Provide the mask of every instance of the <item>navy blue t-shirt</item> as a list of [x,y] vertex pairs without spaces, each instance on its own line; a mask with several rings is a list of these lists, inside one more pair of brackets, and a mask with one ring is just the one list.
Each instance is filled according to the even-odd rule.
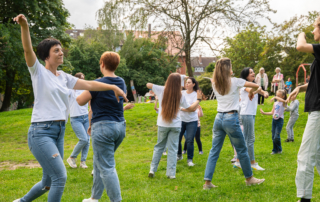
[[[108,91],[90,91],[92,98],[91,102],[91,106],[93,113],[92,119],[92,123],[105,120],[110,121],[121,122],[125,121],[123,113],[123,97],[118,97],[121,99],[120,100],[119,104],[115,96],[114,91],[110,90]],[[121,89],[126,93],[126,86],[124,80],[120,77],[102,77],[104,78],[94,80],[96,81],[104,83],[118,86]]]

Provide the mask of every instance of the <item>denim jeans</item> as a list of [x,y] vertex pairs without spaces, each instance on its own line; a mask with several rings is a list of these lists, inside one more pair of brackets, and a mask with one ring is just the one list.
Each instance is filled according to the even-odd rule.
[[188,159],[192,160],[194,155],[194,140],[197,130],[198,121],[195,121],[191,122],[182,122],[181,129],[179,137],[179,142],[178,155],[182,155],[182,150],[181,141],[183,136],[186,130],[186,136],[185,136],[187,144],[187,153]]
[[[202,143],[200,138],[201,132],[201,127],[199,127],[201,126],[197,127],[196,136],[195,134],[195,139],[197,143],[199,152],[202,152]],[[185,140],[184,149],[182,150],[186,151],[187,149],[187,143]]]
[[212,180],[213,175],[220,152],[221,151],[226,134],[228,134],[230,140],[233,146],[235,147],[245,178],[250,178],[253,174],[251,168],[251,164],[243,134],[242,133],[239,122],[238,113],[236,112],[232,114],[226,113],[217,113],[214,123],[213,128],[213,134],[212,147],[209,154],[205,171],[204,180]]
[[33,186],[29,192],[25,196],[20,199],[21,202],[29,202],[34,200],[39,197],[46,192],[49,191],[48,198],[48,202],[60,202],[64,189],[67,178],[66,168],[63,162],[63,151],[64,143],[65,125],[65,121],[49,121],[45,122],[38,122],[32,123],[29,129],[28,134],[28,145],[30,150],[37,160],[43,169],[43,173],[42,180]]
[[275,152],[281,152],[282,150],[281,144],[281,140],[280,136],[282,129],[284,120],[281,118],[280,118],[277,120],[273,119],[272,124],[272,133],[273,147],[272,151]]
[[312,192],[314,176],[314,166],[320,175],[320,126],[319,122],[320,116],[320,111],[315,111],[309,113],[307,122],[304,133],[302,139],[301,145],[298,153],[298,157],[297,161],[298,165],[297,170],[295,181],[297,190],[297,197],[301,198],[312,199]]
[[299,116],[293,115],[291,115],[287,124],[286,129],[288,137],[287,137],[288,139],[293,140],[294,138],[294,134],[293,127],[296,121],[298,120]]
[[167,162],[167,168],[166,175],[169,176],[175,176],[176,173],[177,155],[179,136],[181,128],[177,127],[164,127],[158,126],[158,138],[157,143],[154,148],[153,156],[150,168],[150,171],[155,172],[156,172],[160,161],[163,150],[167,144],[168,149]]
[[254,153],[254,146],[255,138],[254,129],[255,119],[255,115],[240,115],[243,126],[243,133],[246,144],[248,151],[249,156],[251,161],[255,160]]
[[71,125],[75,133],[79,140],[79,141],[75,147],[70,157],[75,158],[77,158],[78,154],[82,151],[81,157],[81,161],[86,161],[87,156],[88,154],[90,143],[90,137],[87,133],[88,127],[89,129],[89,124],[88,115],[84,115],[80,116],[74,117],[69,118],[71,119]]
[[100,121],[92,124],[92,144],[94,155],[94,173],[93,180],[92,193],[91,198],[100,199],[105,188],[108,196],[111,202],[116,202],[122,200],[121,196],[120,185],[117,173],[115,167],[115,161],[114,156],[115,152],[124,139],[126,131],[126,123],[124,122],[104,121]]

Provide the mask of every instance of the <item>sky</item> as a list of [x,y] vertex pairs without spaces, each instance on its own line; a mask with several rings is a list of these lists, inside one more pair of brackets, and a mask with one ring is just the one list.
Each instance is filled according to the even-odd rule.
[[[74,25],[74,28],[79,29],[83,29],[87,26],[98,27],[95,15],[97,10],[103,7],[105,0],[63,0],[65,6],[71,14],[67,21]],[[274,14],[269,13],[271,20],[279,24],[286,20],[290,20],[293,16],[298,15],[307,15],[308,11],[312,11],[320,8],[320,0],[269,0],[271,8],[278,11]],[[260,23],[267,26],[267,29],[271,29],[271,24],[266,20],[259,20]]]

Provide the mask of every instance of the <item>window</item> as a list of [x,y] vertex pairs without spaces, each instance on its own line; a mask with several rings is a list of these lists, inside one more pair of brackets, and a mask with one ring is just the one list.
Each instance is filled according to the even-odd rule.
[[204,72],[203,68],[204,69],[205,68],[201,67],[195,67],[195,72]]

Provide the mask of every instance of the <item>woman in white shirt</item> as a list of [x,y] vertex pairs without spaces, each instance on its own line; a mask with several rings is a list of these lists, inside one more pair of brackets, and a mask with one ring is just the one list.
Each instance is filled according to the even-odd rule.
[[[177,159],[180,160],[183,158],[182,155],[182,150],[181,141],[184,134],[186,131],[185,139],[186,137],[187,149],[187,153],[188,157],[187,162],[188,166],[194,166],[193,160],[194,152],[194,139],[197,131],[198,121],[198,113],[196,108],[194,111],[186,111],[183,107],[181,110],[181,130],[179,138],[179,147],[177,155]],[[188,77],[186,84],[186,88],[187,90],[182,91],[182,93],[186,99],[189,104],[190,105],[197,101],[197,90],[199,90],[199,86],[197,81],[194,78],[190,77],[189,79]]]
[[167,145],[168,149],[167,164],[167,170],[166,174],[169,179],[175,179],[176,171],[176,166],[177,160],[176,156],[178,148],[179,136],[181,129],[180,107],[184,107],[186,112],[187,111],[191,112],[196,110],[202,97],[202,92],[201,94],[199,90],[197,93],[197,99],[191,106],[187,101],[185,97],[181,92],[181,78],[178,73],[170,74],[164,86],[159,86],[151,83],[147,83],[147,87],[153,91],[157,96],[159,100],[159,111],[157,120],[158,130],[158,138],[157,143],[154,148],[153,159],[150,168],[149,177],[154,177],[154,175],[157,170],[158,165],[165,147]]
[[[251,88],[248,88],[244,87],[240,89],[240,109],[241,107],[240,113],[240,117],[243,127],[243,133],[248,150],[249,158],[250,156],[251,165],[252,169],[257,170],[264,170],[263,168],[259,166],[257,162],[255,161],[254,150],[255,135],[254,130],[255,119],[257,108],[257,104],[258,94],[263,96],[266,98],[269,96],[268,93],[260,88],[257,91],[253,92],[254,96],[252,100],[250,100],[248,96],[250,91],[251,91]],[[256,83],[255,82],[255,74],[252,68],[248,67],[242,70],[240,77],[248,82]],[[234,165],[235,166],[239,168],[241,168],[239,161],[239,159],[238,158]]]
[[247,82],[243,79],[231,77],[233,73],[232,69],[231,60],[228,58],[222,58],[217,61],[213,76],[213,89],[218,103],[217,114],[214,122],[213,131],[212,147],[209,154],[204,177],[205,183],[203,187],[205,189],[209,189],[217,187],[211,183],[213,175],[226,134],[228,134],[230,141],[235,148],[245,177],[247,186],[264,183],[264,179],[257,179],[253,177],[250,161],[245,141],[239,123],[238,113],[239,105],[239,89],[243,87],[248,87],[252,88],[248,95],[251,100],[254,97],[253,92],[257,90],[259,86],[251,82]]
[[[89,167],[86,164],[86,159],[88,154],[90,143],[90,137],[87,132],[89,127],[88,110],[88,103],[83,106],[81,106],[77,103],[76,98],[85,90],[70,90],[70,119],[71,125],[79,141],[76,145],[72,153],[68,159],[67,160],[68,164],[73,168],[77,168],[76,159],[80,152],[81,152],[81,157],[80,168],[84,168],[85,169]],[[80,79],[85,79],[85,75],[80,72],[75,74],[75,78],[76,77]]]
[[[268,87],[268,77],[263,67],[261,67],[259,71],[259,74],[256,75],[255,82],[256,83],[261,87],[263,91],[266,91]],[[262,104],[263,106],[264,102],[264,96],[259,94],[258,97],[258,103],[259,105]],[[260,101],[261,99],[261,102]]]
[[45,62],[45,67],[39,62],[33,50],[29,29],[26,17],[21,14],[13,19],[21,25],[21,35],[25,58],[31,77],[35,99],[31,122],[32,122],[28,132],[28,142],[29,148],[43,169],[43,175],[42,180],[32,187],[28,193],[20,199],[15,200],[14,202],[26,202],[32,201],[49,191],[48,198],[48,202],[60,202],[64,189],[67,177],[66,169],[63,162],[65,124],[68,116],[69,100],[69,89],[101,91],[113,90],[117,98],[122,95],[127,101],[124,91],[114,85],[109,85],[98,82],[81,80],[57,69],[63,62],[63,54],[61,44],[57,39],[51,38],[46,39],[39,43],[37,47],[37,51],[39,58]]

